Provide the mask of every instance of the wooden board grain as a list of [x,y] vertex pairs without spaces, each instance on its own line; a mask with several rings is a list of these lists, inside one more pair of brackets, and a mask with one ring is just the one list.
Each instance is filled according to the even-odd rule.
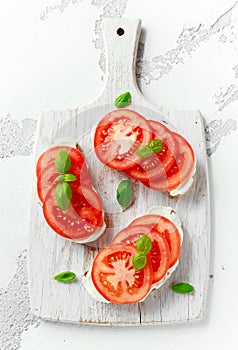
[[[104,33],[106,45],[108,78],[104,92],[95,102],[81,109],[62,111],[50,111],[43,113],[39,121],[35,151],[35,160],[46,149],[55,144],[74,139],[83,149],[96,190],[100,193],[107,216],[109,229],[98,241],[89,245],[79,245],[66,240],[59,236],[50,229],[44,220],[42,211],[33,186],[30,222],[29,263],[29,281],[31,306],[33,314],[47,320],[64,322],[115,325],[163,324],[178,322],[187,322],[204,317],[208,280],[209,256],[209,193],[207,163],[203,121],[198,111],[175,111],[153,105],[143,97],[136,84],[134,67],[140,29],[140,21],[131,21],[124,19],[108,19],[105,23]],[[149,119],[164,120],[189,140],[193,147],[197,158],[197,171],[193,186],[183,197],[175,199],[170,198],[167,193],[152,191],[135,181],[135,204],[123,213],[115,199],[116,188],[119,182],[127,176],[110,169],[100,163],[93,152],[92,143],[93,130],[99,119],[106,113],[114,109],[112,102],[119,94],[129,90],[132,95],[132,103],[129,107],[144,115]],[[144,302],[131,305],[115,305],[96,302],[89,296],[82,284],[81,277],[89,269],[93,259],[100,248],[110,243],[113,236],[136,217],[145,213],[149,206],[160,205],[173,207],[181,219],[184,232],[184,239],[179,266],[170,279],[158,290],[151,293]],[[189,281],[195,288],[195,293],[188,295],[179,295],[172,292],[169,287],[174,282]],[[79,279],[73,284],[62,284],[52,280],[52,276],[64,270],[73,270]],[[120,26],[125,32],[123,36],[117,36],[117,30]]]

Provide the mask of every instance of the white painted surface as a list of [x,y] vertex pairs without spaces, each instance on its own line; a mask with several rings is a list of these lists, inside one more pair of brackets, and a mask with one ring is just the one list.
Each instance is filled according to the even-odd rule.
[[[115,350],[136,345],[138,349],[143,349],[152,342],[168,349],[180,348],[191,349],[230,347],[234,349],[237,342],[237,318],[238,306],[236,302],[238,287],[233,281],[238,272],[236,248],[237,244],[236,210],[237,186],[236,176],[231,175],[238,173],[238,163],[230,160],[236,157],[237,141],[237,131],[233,131],[229,121],[237,119],[238,102],[232,96],[238,84],[234,68],[237,63],[237,51],[238,47],[237,34],[237,7],[229,10],[236,2],[232,0],[215,0],[192,2],[188,0],[159,2],[155,0],[145,1],[128,0],[125,11],[121,10],[123,1],[117,6],[118,12],[128,17],[142,18],[142,24],[146,29],[145,58],[149,60],[154,56],[168,57],[166,52],[177,47],[177,41],[184,26],[188,28],[197,27],[201,23],[207,29],[228,11],[231,18],[231,24],[222,28],[220,21],[218,31],[207,40],[199,39],[196,49],[189,55],[185,52],[182,63],[172,63],[168,72],[159,80],[146,85],[143,79],[141,84],[143,93],[150,99],[158,104],[183,109],[200,109],[210,126],[212,138],[209,144],[213,149],[218,146],[215,152],[209,159],[212,201],[212,222],[210,274],[215,275],[210,281],[209,294],[206,317],[202,322],[188,326],[172,326],[160,328],[107,329],[42,322],[40,327],[31,329],[23,334],[22,350],[41,349],[95,349],[95,343],[99,349],[107,348],[113,343]],[[46,7],[61,3],[61,0],[27,1],[1,1],[0,24],[1,49],[0,64],[0,118],[4,118],[9,112],[11,119],[38,118],[42,109],[61,109],[77,106],[89,102],[102,91],[101,71],[98,66],[99,50],[95,50],[91,39],[98,37],[94,32],[94,23],[103,12],[101,4],[106,8],[107,1],[93,1],[98,7],[91,5],[91,0],[76,3],[70,2],[64,11],[53,10],[45,20],[40,20],[40,14]],[[22,247],[26,245],[27,220],[23,219],[30,202],[30,190],[24,182],[32,170],[32,158],[16,156],[13,159],[0,159],[0,167],[7,173],[11,172],[13,163],[18,176],[13,185],[8,183],[1,187],[1,194],[0,215],[1,219],[0,236],[2,240],[1,251],[1,287],[6,286],[14,274],[16,266],[15,259]],[[12,202],[9,197],[14,198],[16,220],[12,224]],[[28,194],[24,198],[20,189],[22,182]],[[221,43],[220,38],[224,33],[228,38],[225,43]],[[24,166],[24,174],[18,172],[19,165]],[[104,16],[113,12],[108,6]],[[5,179],[5,174],[1,172],[1,179]],[[69,50],[62,53],[64,46]],[[14,151],[14,155],[24,153]],[[13,130],[8,128],[9,136]],[[226,138],[227,131],[232,132]],[[10,233],[5,234],[10,226]],[[22,227],[18,227],[20,219]],[[189,42],[187,37],[185,44]]]
[[[101,196],[108,223],[108,228],[102,238],[92,244],[93,248],[69,242],[56,235],[46,224],[33,186],[30,220],[29,269],[29,280],[31,307],[35,316],[45,319],[64,322],[115,325],[130,325],[190,322],[202,318],[205,311],[209,265],[210,219],[210,201],[207,168],[207,160],[203,121],[198,111],[182,111],[158,109],[145,99],[138,89],[135,79],[135,61],[141,25],[139,20],[116,19],[106,19],[103,24],[106,47],[107,68],[107,79],[105,89],[97,100],[82,110],[50,111],[43,113],[38,126],[35,154],[36,160],[42,152],[60,139],[72,137],[77,140],[86,157],[95,188]],[[189,140],[195,152],[197,161],[197,170],[193,185],[186,194],[178,199],[169,198],[168,193],[153,191],[134,181],[135,199],[133,205],[122,214],[115,199],[116,188],[123,175],[104,166],[96,157],[92,144],[92,129],[104,115],[114,109],[112,101],[124,91],[131,91],[132,104],[128,107],[152,120],[165,120]],[[99,248],[109,244],[115,235],[136,217],[145,213],[149,207],[157,204],[173,207],[180,218],[185,232],[179,267],[172,277],[159,291],[153,292],[141,305],[105,305],[92,299],[82,285],[82,276],[91,267],[93,259]],[[54,281],[51,277],[63,270],[71,270],[76,272],[79,282],[67,286]],[[169,283],[175,284],[182,281],[190,282],[197,291],[192,295],[177,295],[169,289]],[[125,35],[117,36],[117,28],[123,28]],[[70,306],[66,300],[71,299]]]

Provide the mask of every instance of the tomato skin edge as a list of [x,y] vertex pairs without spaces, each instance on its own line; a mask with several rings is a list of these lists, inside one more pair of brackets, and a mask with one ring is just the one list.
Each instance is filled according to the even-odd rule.
[[76,241],[84,240],[95,234],[96,234],[96,230],[102,227],[103,222],[103,218],[102,217],[101,226],[96,227],[94,232],[86,235],[87,234],[82,235],[78,237],[73,238],[66,234],[65,235],[65,231],[63,229],[54,227],[54,223],[52,223],[52,221],[49,217],[48,213],[47,213],[45,205],[43,203],[43,213],[45,220],[52,231],[58,235],[73,242]]
[[[104,215],[101,198],[99,196],[96,191],[91,188],[78,188],[79,195],[73,191],[73,197],[70,203],[68,208],[65,212],[58,208],[56,201],[54,190],[54,187],[49,190],[43,203],[43,214],[46,221],[49,226],[53,231],[59,235],[72,241],[84,240],[96,234],[98,229],[102,227],[104,220]],[[75,220],[79,220],[79,230],[75,231],[76,227],[74,224],[73,228],[72,235],[67,234],[66,231],[70,232],[69,225],[66,221],[59,221],[59,219],[55,213],[55,207],[57,207],[57,211],[59,211],[60,216],[68,214],[68,220],[75,219],[75,212],[77,216]],[[98,225],[96,226],[88,221],[89,215],[87,211],[91,214],[96,221]],[[85,207],[81,206],[82,210],[81,209],[79,213],[77,210],[78,204],[81,201],[87,205]],[[85,224],[90,226],[92,228],[92,232],[87,232],[83,228]],[[85,209],[86,211],[86,218],[85,215]],[[72,211],[73,213],[73,219],[72,216]]]
[[[177,173],[160,177],[154,178],[148,181],[141,181],[145,186],[153,190],[160,191],[170,191],[175,190],[179,187],[187,182],[193,171],[195,164],[195,156],[193,148],[183,136],[176,133],[173,133],[178,143],[180,142],[180,151],[182,147],[187,148],[187,156],[189,160],[189,168],[188,165],[188,160],[183,163],[182,166]],[[178,166],[177,165],[176,159],[179,163],[179,158],[185,153],[183,152],[181,153],[179,152],[176,158],[175,162],[167,172],[167,174],[172,171],[174,166]],[[186,172],[183,171],[186,170]]]

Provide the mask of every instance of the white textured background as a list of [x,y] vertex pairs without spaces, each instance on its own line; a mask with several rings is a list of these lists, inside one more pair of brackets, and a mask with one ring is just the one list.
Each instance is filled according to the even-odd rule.
[[[237,214],[238,143],[237,138],[238,88],[238,3],[233,0],[169,0],[163,1],[151,0],[1,0],[0,7],[0,204],[0,350],[21,349],[25,350],[72,349],[144,349],[152,346],[161,349],[196,349],[223,348],[236,349],[238,341],[237,322],[238,266],[237,257],[238,235],[236,226]],[[145,96],[158,104],[185,109],[201,109],[207,123],[206,133],[210,172],[212,207],[210,282],[206,318],[201,322],[191,325],[136,328],[109,328],[55,324],[36,320],[30,315],[26,271],[28,214],[33,166],[32,150],[37,119],[43,109],[58,109],[73,108],[95,99],[104,86],[104,57],[101,33],[101,18],[115,16],[141,18],[143,27],[137,67],[138,81]]]

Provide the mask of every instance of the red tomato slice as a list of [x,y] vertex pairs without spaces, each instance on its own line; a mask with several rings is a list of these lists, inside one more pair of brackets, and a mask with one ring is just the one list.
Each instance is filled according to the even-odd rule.
[[[40,173],[46,166],[50,164],[54,164],[55,159],[57,154],[59,150],[64,149],[66,149],[69,153],[71,161],[71,165],[74,165],[74,171],[76,171],[79,173],[85,161],[84,157],[81,151],[75,148],[74,148],[67,146],[56,146],[47,150],[43,153],[41,155],[38,159],[36,167],[36,173],[37,177],[38,177]],[[72,169],[68,170],[71,174]]]
[[145,215],[140,217],[136,219],[130,223],[129,227],[134,226],[141,225],[145,226],[148,230],[152,229],[157,232],[166,239],[168,243],[171,256],[170,255],[170,260],[169,267],[173,266],[178,259],[180,254],[182,240],[179,232],[176,226],[171,221],[166,218],[162,216],[153,214],[148,214],[150,215]]
[[153,273],[150,261],[147,264],[142,270],[136,271],[135,270],[132,264],[132,258],[137,252],[136,248],[132,245],[115,244],[117,245],[111,245],[101,250],[95,258],[92,268],[92,280],[95,287],[104,298],[109,301],[116,304],[130,304],[135,303],[143,299],[149,293],[152,283]]
[[151,128],[145,118],[139,114],[131,110],[124,109],[120,109],[108,113],[99,123],[96,129],[94,139],[94,145],[95,151],[100,161],[110,167],[117,170],[125,170],[131,168],[141,161],[141,158],[136,155],[136,151],[141,144],[148,144],[152,137]]
[[152,128],[153,134],[153,139],[158,139],[163,141],[163,147],[161,151],[157,153],[153,153],[150,157],[142,159],[141,162],[134,167],[126,171],[127,174],[137,180],[143,181],[144,180],[148,180],[159,177],[166,174],[166,171],[171,167],[175,160],[175,156],[178,150],[176,141],[174,136],[172,132],[165,126],[162,123],[154,121],[149,121]]
[[114,238],[111,244],[122,243],[126,244],[130,244],[130,243],[135,245],[136,241],[143,235],[147,235],[151,239],[152,243],[152,248],[147,255],[151,262],[153,271],[153,283],[160,281],[164,277],[168,270],[170,262],[171,257],[169,247],[167,240],[160,235],[157,230],[153,230],[149,227],[140,225],[131,226],[124,229],[117,234]]
[[51,188],[56,186],[56,182],[55,184],[54,182],[56,178],[59,174],[54,170],[56,170],[53,163],[49,163],[43,170],[39,170],[38,173],[39,173],[37,181],[37,190],[38,196],[41,202],[42,204],[47,194]]
[[55,196],[55,187],[52,187],[46,195],[43,205],[43,213],[48,224],[55,232],[64,237],[73,240],[79,240],[87,238],[95,233],[98,228],[102,226],[103,220],[102,202],[96,192],[92,189],[79,187],[72,190],[72,199],[67,210],[63,211],[58,207]]
[[178,152],[175,157],[175,161],[166,173],[166,175],[156,178],[151,179],[146,181],[142,181],[144,185],[152,189],[160,191],[170,191],[176,188],[186,181],[189,177],[194,167],[194,153],[192,148],[186,140],[180,135],[176,133],[173,133],[178,145]]
[[[51,187],[55,187],[55,182],[54,184],[55,179],[59,176],[54,165],[54,162],[51,162],[44,168],[40,171],[38,176],[37,183],[37,188],[38,196],[41,202],[43,203],[46,196]],[[81,169],[79,169],[79,167],[74,161],[72,162],[71,160],[71,168],[69,172],[70,173],[76,176],[77,180],[69,182],[71,186],[72,190],[81,186],[82,187],[86,187],[91,188],[92,186],[92,181],[88,172],[88,169],[85,161],[83,164]]]

